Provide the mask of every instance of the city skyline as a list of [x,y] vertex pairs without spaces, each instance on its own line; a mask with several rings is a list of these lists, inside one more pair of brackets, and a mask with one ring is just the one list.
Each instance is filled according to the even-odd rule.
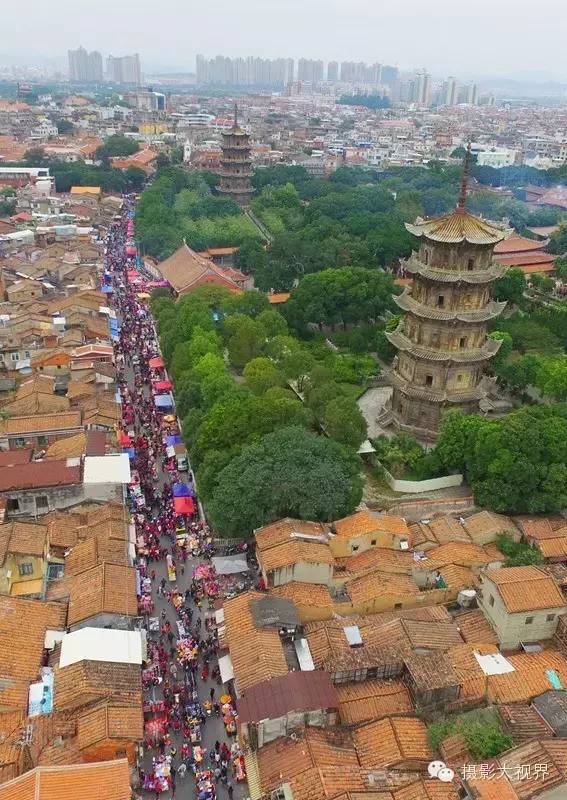
[[[479,0],[473,8],[450,5],[446,0],[432,0],[425,11],[418,0],[408,0],[401,6],[384,9],[365,0],[352,0],[348,5],[334,0],[306,0],[272,0],[269,16],[260,0],[245,0],[236,7],[223,0],[214,0],[205,7],[188,7],[179,0],[163,0],[159,13],[176,24],[160,26],[159,40],[155,35],[155,8],[146,0],[117,6],[104,0],[95,9],[78,7],[69,0],[55,0],[46,8],[37,8],[26,28],[26,56],[17,40],[4,42],[1,49],[7,58],[19,53],[28,64],[38,54],[45,58],[58,58],[80,43],[88,50],[138,52],[149,69],[163,67],[193,70],[197,51],[213,58],[218,52],[233,57],[248,55],[264,58],[292,57],[328,61],[362,61],[394,64],[404,70],[423,66],[434,75],[458,74],[468,79],[484,76],[513,78],[533,73],[544,79],[567,80],[567,67],[562,56],[564,33],[559,0],[541,0],[537,15],[527,26],[517,16],[510,0]],[[19,11],[8,6],[3,19],[7,29],[18,24]],[[112,25],[101,28],[106,10],[112,16]],[[65,25],[53,25],[54,18],[65,19]],[[50,31],[48,51],[44,33],[47,27]],[[189,38],[189,51],[187,31],[199,32]],[[547,24],[553,18],[560,24]],[[463,46],[474,40],[474,47]]]

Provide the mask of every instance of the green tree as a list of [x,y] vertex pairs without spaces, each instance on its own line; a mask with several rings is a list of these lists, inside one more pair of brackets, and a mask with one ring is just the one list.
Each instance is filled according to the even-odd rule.
[[517,268],[511,268],[501,277],[496,279],[491,286],[491,293],[494,298],[499,301],[506,301],[520,306],[523,300],[523,295],[527,287],[527,283],[525,275],[523,271]]
[[215,331],[206,330],[197,325],[193,330],[193,332],[188,344],[189,358],[192,365],[197,363],[202,357],[208,353],[216,354],[220,356],[223,350],[222,339]]
[[329,401],[325,408],[323,420],[323,425],[327,433],[334,439],[357,450],[367,436],[367,423],[360,409],[355,401],[347,397],[338,397]]
[[56,123],[58,133],[63,135],[67,134],[71,134],[75,131],[75,127],[73,123],[69,120],[65,119],[59,119]]
[[231,363],[238,369],[242,369],[252,359],[260,355],[265,344],[266,334],[262,325],[255,320],[242,314],[236,314],[225,320],[225,328],[228,334],[228,350]]
[[289,427],[277,431],[248,446],[222,470],[208,509],[215,529],[223,536],[250,536],[253,530],[277,519],[288,516],[314,520],[328,520],[340,518],[352,512],[360,500],[362,491],[358,459],[346,454],[338,443],[297,427]]
[[283,376],[271,359],[264,357],[258,357],[249,361],[244,368],[243,373],[247,385],[255,395],[259,395],[263,394],[269,389],[273,387],[282,385],[283,381]]
[[541,564],[544,560],[540,550],[525,542],[517,542],[508,534],[502,533],[496,536],[496,544],[499,550],[507,557],[504,566],[511,567]]
[[107,159],[113,157],[123,157],[132,155],[138,151],[139,147],[137,143],[133,138],[125,136],[121,134],[116,134],[107,138],[102,146],[97,149],[96,153],[97,159]]
[[505,362],[513,349],[513,341],[511,336],[509,333],[502,331],[493,331],[488,336],[488,338],[502,342],[496,354],[491,361],[492,368],[497,368]]

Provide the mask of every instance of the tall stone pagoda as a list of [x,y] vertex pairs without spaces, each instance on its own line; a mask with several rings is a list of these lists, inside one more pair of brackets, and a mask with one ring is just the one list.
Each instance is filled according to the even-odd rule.
[[505,304],[490,299],[490,284],[506,270],[492,260],[494,246],[511,232],[474,216],[466,210],[466,193],[470,147],[466,157],[458,206],[452,213],[429,219],[419,219],[405,227],[418,239],[418,248],[405,263],[405,268],[413,277],[412,285],[394,300],[405,314],[397,328],[386,336],[399,351],[388,373],[394,388],[389,416],[395,426],[422,439],[431,440],[437,436],[443,413],[449,409],[458,409],[466,413],[479,412],[479,403],[488,395],[483,375],[487,362],[498,350],[500,342],[487,338],[487,323],[501,313]]
[[220,183],[217,188],[219,192],[232,199],[242,206],[249,205],[253,190],[251,184],[251,173],[252,175],[250,136],[238,123],[237,110],[235,105],[234,120],[232,127],[222,134],[222,150],[220,176]]

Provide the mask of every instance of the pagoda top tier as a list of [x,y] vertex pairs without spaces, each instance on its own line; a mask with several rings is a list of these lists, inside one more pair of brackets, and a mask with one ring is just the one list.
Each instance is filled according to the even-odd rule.
[[469,213],[465,208],[459,206],[451,213],[432,218],[419,218],[413,223],[406,223],[406,229],[417,237],[424,237],[432,241],[450,244],[457,244],[465,241],[475,245],[493,245],[506,238],[512,233],[512,229],[508,229],[486,221]]

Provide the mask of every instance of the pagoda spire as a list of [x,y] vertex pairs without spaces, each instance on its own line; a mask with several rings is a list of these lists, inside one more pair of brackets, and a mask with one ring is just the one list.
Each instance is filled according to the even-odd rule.
[[469,140],[463,163],[463,169],[458,203],[457,206],[457,211],[461,213],[465,212],[467,189],[471,156],[471,144]]
[[234,108],[234,126],[235,128],[238,127],[238,107],[236,102],[235,101]]

